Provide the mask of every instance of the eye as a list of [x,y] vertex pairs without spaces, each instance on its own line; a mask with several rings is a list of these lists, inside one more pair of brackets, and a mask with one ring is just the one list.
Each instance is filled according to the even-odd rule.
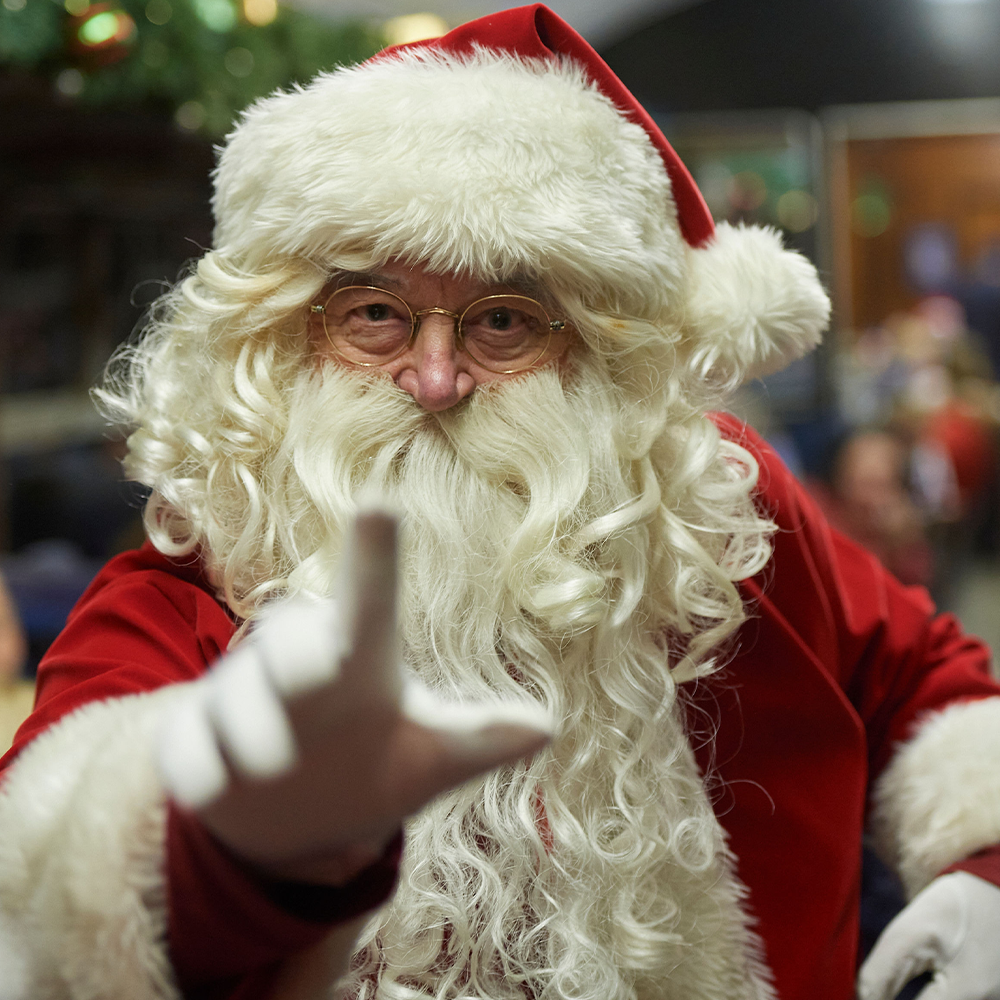
[[465,318],[464,325],[467,337],[478,337],[490,339],[497,335],[502,335],[505,340],[527,336],[533,336],[546,326],[544,316],[534,315],[529,308],[522,308],[520,303],[502,303],[492,303],[481,311],[474,311]]
[[392,311],[390,306],[384,302],[372,302],[363,307],[363,314],[365,319],[374,322],[384,321],[390,318]]
[[505,331],[510,329],[514,324],[514,317],[510,309],[500,307],[489,310],[484,317],[485,323],[490,329],[498,331]]

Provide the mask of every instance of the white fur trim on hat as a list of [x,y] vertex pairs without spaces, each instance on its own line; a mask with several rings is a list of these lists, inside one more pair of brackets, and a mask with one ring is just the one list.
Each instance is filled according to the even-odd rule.
[[522,61],[484,51],[465,59],[413,52],[320,76],[304,90],[272,96],[252,107],[222,153],[216,177],[216,245],[257,261],[276,255],[302,255],[321,262],[368,250],[375,258],[402,257],[440,271],[469,271],[503,277],[526,271],[547,278],[612,289],[644,282],[646,296],[675,295],[683,251],[666,172],[642,128],[624,119],[571,62]]
[[995,765],[1000,756],[1000,697],[954,705],[929,717],[913,738],[901,746],[876,785],[872,825],[877,851],[897,869],[910,898],[948,866],[985,847],[1000,843],[1000,773]]
[[222,151],[215,179],[216,249],[243,267],[256,269],[281,256],[306,257],[323,267],[399,258],[441,272],[468,272],[496,281],[527,274],[556,292],[572,290],[591,303],[610,303],[622,314],[654,320],[666,315],[688,319],[694,362],[728,382],[775,367],[812,349],[828,317],[828,304],[813,267],[766,230],[721,228],[703,249],[690,248],[682,236],[664,162],[643,127],[627,119],[572,60],[527,59],[479,48],[471,56],[412,50],[321,76],[307,87],[262,100],[248,110]]

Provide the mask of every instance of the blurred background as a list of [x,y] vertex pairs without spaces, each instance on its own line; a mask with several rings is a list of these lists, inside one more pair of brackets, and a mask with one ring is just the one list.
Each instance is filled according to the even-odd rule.
[[[995,379],[1000,359],[1000,0],[552,0],[551,6],[589,39],[660,123],[696,177],[716,218],[774,225],[818,266],[836,302],[833,326],[820,352],[741,394],[736,408],[770,438],[838,525],[873,549],[905,582],[923,585],[994,645],[1000,644],[999,390]],[[0,644],[0,676],[28,678],[75,600],[104,559],[141,541],[141,493],[122,482],[118,464],[123,442],[97,418],[87,395],[115,346],[130,336],[147,305],[211,239],[210,192],[213,147],[249,100],[335,65],[360,60],[391,43],[429,36],[506,5],[454,0],[0,0],[0,575],[0,624],[13,638]]]

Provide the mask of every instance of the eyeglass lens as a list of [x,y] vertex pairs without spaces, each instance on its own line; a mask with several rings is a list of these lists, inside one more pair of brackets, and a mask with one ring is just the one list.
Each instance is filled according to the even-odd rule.
[[[324,319],[327,335],[334,349],[348,361],[365,366],[386,363],[401,354],[411,339],[414,317],[407,303],[393,293],[373,287],[350,286],[337,290],[324,305]],[[488,370],[506,372],[525,370],[540,360],[548,345],[551,334],[549,318],[541,304],[527,297],[515,295],[497,295],[475,301],[462,315],[460,335],[463,347],[471,357]]]

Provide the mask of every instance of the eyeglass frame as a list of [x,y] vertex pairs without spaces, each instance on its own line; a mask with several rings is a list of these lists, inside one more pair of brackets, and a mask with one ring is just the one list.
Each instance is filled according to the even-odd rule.
[[[515,374],[532,370],[537,364],[538,359],[544,356],[554,333],[564,333],[569,323],[563,319],[551,319],[548,311],[539,300],[520,293],[497,293],[474,300],[459,313],[437,306],[415,311],[408,302],[396,293],[376,285],[352,285],[336,288],[326,299],[324,303],[310,306],[310,313],[322,315],[324,333],[333,350],[347,363],[361,367],[375,368],[389,363],[402,355],[414,343],[419,332],[422,319],[428,315],[443,315],[453,319],[456,348],[464,351],[479,365],[494,374]],[[344,355],[334,342],[326,325],[326,306],[338,293],[354,289],[375,291],[392,296],[405,306],[411,317],[411,333],[396,353],[380,361],[374,362],[356,361]],[[495,369],[482,362],[466,349],[463,331],[463,319],[473,307],[494,299],[513,299],[525,300],[538,306],[548,323],[547,336],[536,359],[523,368],[507,369]]]

